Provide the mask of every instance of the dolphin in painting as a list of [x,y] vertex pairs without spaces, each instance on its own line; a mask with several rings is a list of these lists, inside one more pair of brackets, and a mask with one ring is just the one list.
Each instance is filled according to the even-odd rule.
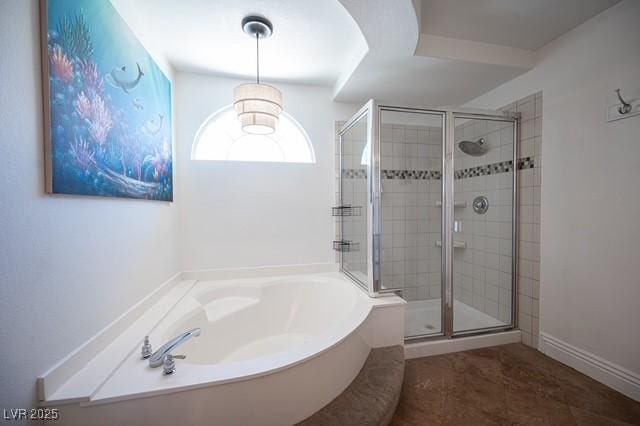
[[141,103],[140,99],[136,98],[135,97],[132,101],[133,106],[138,109],[140,110],[144,109],[144,105]]
[[155,128],[151,127],[155,125],[155,119],[147,121],[144,126],[143,128],[144,132],[151,136],[155,136],[161,131],[163,124],[163,118],[164,118],[162,114],[158,114],[159,120],[159,122]]
[[[142,77],[145,75],[142,71],[140,65],[136,62],[138,74],[136,78],[128,81],[119,79],[117,75],[118,70],[117,68],[113,68],[110,73],[106,75],[107,81],[114,87],[122,89],[127,94],[136,87],[139,83]],[[119,71],[126,71],[126,66],[122,66]]]

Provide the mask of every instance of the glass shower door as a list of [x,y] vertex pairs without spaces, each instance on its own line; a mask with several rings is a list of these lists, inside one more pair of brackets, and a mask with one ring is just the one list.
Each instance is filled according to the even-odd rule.
[[410,339],[440,335],[444,333],[443,287],[442,264],[443,154],[445,113],[436,111],[404,108],[380,107],[380,160],[381,188],[380,213],[381,225],[381,282],[383,288],[398,288],[407,303],[405,311],[405,336]]
[[453,192],[454,196],[453,227],[453,334],[462,334],[484,330],[497,329],[513,325],[512,315],[514,303],[515,273],[514,255],[515,217],[515,172],[517,164],[514,150],[518,123],[513,119],[453,113],[453,132]]

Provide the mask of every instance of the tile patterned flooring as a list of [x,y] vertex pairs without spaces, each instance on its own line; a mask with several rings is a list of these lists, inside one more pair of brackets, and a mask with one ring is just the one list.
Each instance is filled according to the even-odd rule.
[[538,424],[553,425],[613,425],[640,424],[640,404],[594,380],[522,344],[512,344],[436,356],[407,360],[403,388],[399,403],[391,425],[480,425],[485,424],[518,425]]

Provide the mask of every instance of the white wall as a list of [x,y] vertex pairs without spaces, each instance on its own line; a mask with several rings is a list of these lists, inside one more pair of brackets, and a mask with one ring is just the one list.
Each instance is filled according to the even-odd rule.
[[621,2],[544,47],[540,53],[538,66],[527,73],[470,102],[469,106],[494,108],[538,91],[543,90],[543,101],[541,227],[541,331],[640,375],[640,204],[638,185],[640,181],[640,116],[610,123],[604,121],[606,107],[615,100],[614,89],[619,88],[629,97],[640,97],[640,1],[626,0]]
[[35,381],[38,376],[172,275],[178,270],[176,229],[178,215],[176,203],[91,197],[53,196],[44,194],[42,112],[38,1],[0,1],[0,146],[0,325],[0,407],[32,407],[36,403]]
[[306,130],[315,149],[316,164],[197,161],[189,159],[195,134],[206,118],[232,101],[233,89],[241,81],[188,73],[178,73],[176,77],[176,102],[177,162],[181,164],[178,176],[181,209],[182,213],[180,230],[181,265],[184,270],[211,268],[334,262],[331,244],[334,222],[329,208],[333,205],[334,183],[334,120],[348,118],[359,106],[331,102],[331,88],[299,85],[276,84],[284,96],[284,107]]

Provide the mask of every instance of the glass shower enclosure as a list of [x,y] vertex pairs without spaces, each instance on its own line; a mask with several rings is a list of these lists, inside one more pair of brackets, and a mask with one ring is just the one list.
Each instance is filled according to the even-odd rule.
[[373,298],[393,292],[407,300],[405,334],[407,340],[434,337],[450,337],[509,329],[516,326],[516,224],[518,115],[514,113],[409,108],[381,105],[371,99],[340,129],[339,162],[340,202],[332,211],[339,221],[339,239],[334,242],[334,249],[340,253],[340,269]]

